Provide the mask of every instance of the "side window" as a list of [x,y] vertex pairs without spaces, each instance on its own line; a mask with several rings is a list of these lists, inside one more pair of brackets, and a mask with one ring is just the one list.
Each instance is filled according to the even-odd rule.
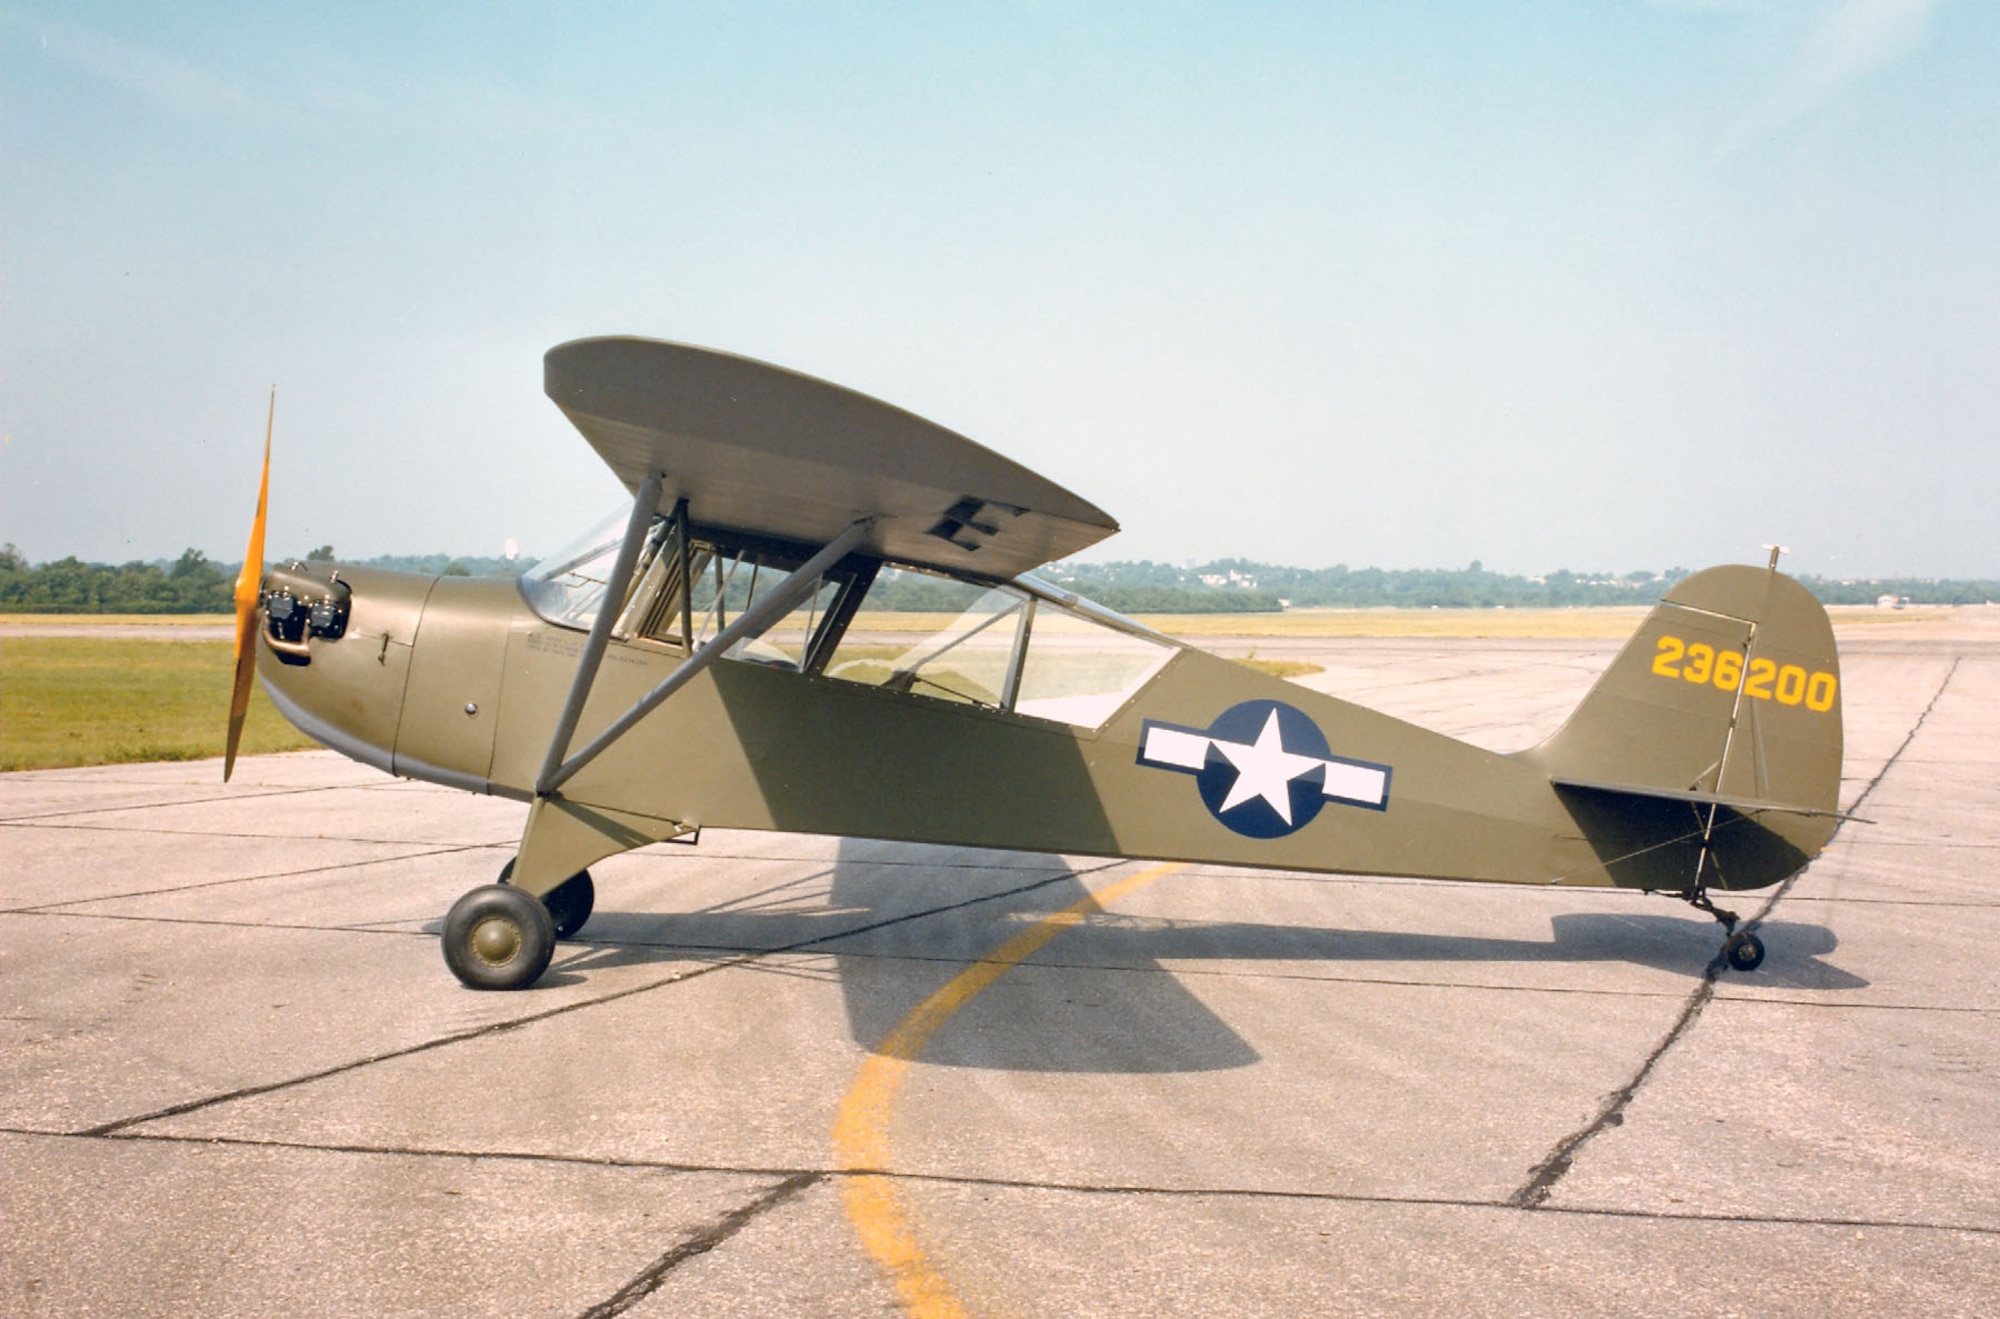
[[[1010,675],[1015,671],[1021,634],[1033,602],[1023,593],[1008,587],[985,588],[904,570],[892,576],[886,571],[848,627],[825,669],[827,677],[994,709],[1006,708],[1011,702]],[[935,608],[938,603],[961,603],[956,613]],[[910,603],[917,608],[883,608],[879,603]]]
[[[655,524],[633,573],[635,585],[628,598],[628,604],[613,632],[621,638],[641,637],[677,645],[683,645],[680,580],[680,555],[672,523],[664,518]],[[698,575],[706,560],[707,550],[698,547],[690,565]]]
[[[694,538],[687,565],[692,589],[684,594],[678,549],[669,537],[649,566],[624,622],[630,634],[683,645],[683,600],[697,648],[710,642],[754,603],[764,598],[789,577],[796,563],[757,549],[726,550]],[[821,577],[808,594],[790,613],[731,647],[726,657],[796,670],[802,669],[808,645],[839,589],[839,581]]]
[[1101,727],[1171,659],[1175,648],[1166,642],[1119,630],[1044,601],[1035,613],[1014,709],[1019,713],[1089,728]]
[[[653,520],[635,565],[631,587],[622,604],[612,634],[621,640],[646,639],[685,649],[690,629],[697,645],[706,644],[756,600],[774,591],[811,552],[770,545],[755,547],[727,543],[696,531],[684,563],[673,519],[662,515]],[[614,513],[572,544],[522,575],[521,588],[531,606],[547,621],[569,628],[589,629],[603,605],[608,580],[630,515],[628,510]],[[853,571],[838,569],[819,580],[790,614],[733,646],[727,657],[799,670],[805,666],[808,647]]]
[[907,569],[885,569],[845,632],[824,672],[828,677],[1090,728],[1101,727],[1173,657],[1175,646],[1130,624],[1120,628],[1058,600],[1031,595],[1015,586],[984,587]]

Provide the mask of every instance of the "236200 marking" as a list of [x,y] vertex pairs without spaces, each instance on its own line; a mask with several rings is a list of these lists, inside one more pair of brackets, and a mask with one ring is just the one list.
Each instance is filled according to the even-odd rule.
[[1791,706],[1802,704],[1817,713],[1831,710],[1838,692],[1838,678],[1830,672],[1808,670],[1797,664],[1780,665],[1766,657],[1752,658],[1746,668],[1744,654],[1730,649],[1719,650],[1703,642],[1688,643],[1679,637],[1664,635],[1659,638],[1651,672],[1660,676],[1679,679],[1696,685],[1711,684],[1724,691],[1742,691],[1745,696]]

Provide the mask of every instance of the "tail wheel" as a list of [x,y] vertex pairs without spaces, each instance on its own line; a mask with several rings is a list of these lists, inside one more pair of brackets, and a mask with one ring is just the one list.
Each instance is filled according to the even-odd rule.
[[[549,912],[557,940],[571,939],[584,925],[594,910],[594,883],[588,871],[583,869],[543,896],[542,901]],[[502,868],[496,881],[500,885],[510,884],[515,862],[510,859]]]
[[1765,947],[1756,934],[1747,931],[1733,936],[1724,944],[1724,957],[1727,965],[1736,971],[1747,972],[1756,970],[1765,959]]
[[444,917],[441,948],[447,965],[462,984],[479,989],[520,989],[531,985],[547,969],[557,941],[553,922],[544,904],[515,887],[496,884],[476,888],[459,899]]

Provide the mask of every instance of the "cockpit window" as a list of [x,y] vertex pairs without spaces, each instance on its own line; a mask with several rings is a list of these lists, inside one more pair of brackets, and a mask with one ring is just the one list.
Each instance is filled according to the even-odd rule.
[[[767,596],[810,555],[810,550],[692,528],[686,555],[682,554],[673,517],[653,518],[634,569],[633,580],[612,631],[617,638],[655,641],[685,649],[690,630],[697,648],[713,639],[753,603]],[[531,607],[545,620],[567,628],[588,629],[598,618],[630,510],[613,513],[580,538],[523,574],[520,585]],[[791,612],[730,647],[728,657],[795,669],[803,669],[837,599],[853,582],[856,570],[846,565],[816,580]]]
[[[1173,657],[1176,644],[1119,615],[1026,575],[1009,584],[968,581],[924,570],[848,560],[815,582],[787,615],[732,645],[725,657],[924,697],[1092,728],[1102,727]],[[706,645],[811,556],[811,549],[693,527],[683,554],[672,517],[653,518],[613,633],[622,639],[659,642],[685,650]],[[559,626],[587,630],[597,617],[630,513],[621,509],[522,576],[521,589],[538,615]]]
[[[831,655],[826,671],[828,677],[992,709],[1010,708],[1014,694],[1013,678],[1019,671],[1020,643],[1033,600],[1013,587],[973,588],[964,583],[902,571],[889,580],[885,596],[893,601],[912,598],[910,585],[939,588],[938,600],[948,600],[956,587],[972,597],[959,612],[932,610],[861,609]],[[920,603],[927,598],[920,592],[913,597]],[[917,584],[900,580],[918,576]]]
[[[985,587],[907,570],[885,569],[878,587],[855,615],[825,668],[826,676],[922,696],[1012,712],[1088,728],[1102,727],[1175,653],[1175,644],[1126,619],[1026,577],[1015,583]],[[953,593],[969,596],[956,613],[935,606],[954,602]]]
[[534,612],[553,624],[588,630],[595,618],[630,516],[629,505],[611,513],[578,538],[524,573],[519,582]]
[[[798,560],[751,549],[729,553],[704,548],[698,557],[690,606],[697,646],[705,645],[753,604],[765,598],[793,572]],[[824,622],[842,583],[824,576],[813,581],[803,598],[789,612],[754,635],[737,641],[727,653],[727,657],[798,671],[806,666],[812,641]]]
[[1166,664],[1175,652],[1171,643],[1138,633],[1115,630],[1101,621],[1043,600],[1036,610],[1014,709],[1020,713],[1089,728],[1101,727]]

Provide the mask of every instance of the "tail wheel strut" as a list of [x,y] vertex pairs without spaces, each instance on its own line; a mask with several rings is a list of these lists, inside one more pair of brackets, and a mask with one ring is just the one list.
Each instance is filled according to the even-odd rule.
[[1750,930],[1737,931],[1740,918],[1736,913],[1717,907],[1709,897],[1706,886],[1700,883],[1679,896],[1689,905],[1708,914],[1724,926],[1727,936],[1722,952],[1724,964],[1731,969],[1742,972],[1755,971],[1765,958],[1765,946],[1759,937]]

